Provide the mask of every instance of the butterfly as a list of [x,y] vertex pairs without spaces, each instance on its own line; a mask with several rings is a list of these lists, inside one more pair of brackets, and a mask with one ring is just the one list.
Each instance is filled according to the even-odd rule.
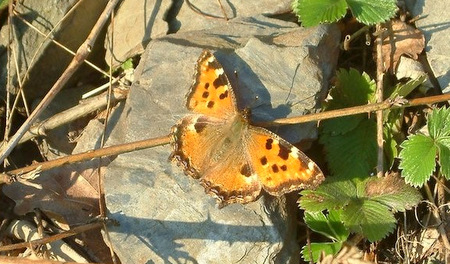
[[195,69],[194,80],[190,90],[187,95],[186,107],[194,113],[181,119],[171,130],[171,143],[173,150],[169,158],[183,168],[185,173],[200,181],[206,191],[217,199],[220,207],[233,203],[247,203],[257,200],[260,196],[263,190],[270,195],[279,196],[297,190],[307,188],[315,188],[324,180],[324,176],[319,167],[299,149],[277,135],[264,128],[251,125],[249,121],[249,111],[239,111],[233,90],[222,66],[210,51],[204,50],[198,60]]

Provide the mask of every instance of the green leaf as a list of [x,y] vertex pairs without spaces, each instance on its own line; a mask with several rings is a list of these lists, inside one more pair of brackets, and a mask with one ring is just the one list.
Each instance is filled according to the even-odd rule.
[[445,107],[444,107],[437,109],[433,109],[433,111],[429,114],[428,119],[428,128],[430,136],[435,139],[442,137],[450,136],[450,108],[448,109]]
[[[355,176],[366,175],[376,165],[376,137],[375,122],[367,119],[366,113],[357,115],[324,120],[321,124],[320,142],[324,145],[326,152],[326,159],[333,174]],[[329,91],[332,98],[327,104],[326,110],[338,109],[348,107],[367,104],[375,99],[375,91],[376,87],[375,83],[366,73],[360,74],[357,70],[353,69],[347,70],[342,69],[337,72],[337,79],[336,86]]]
[[389,174],[388,176],[380,178],[372,177],[368,179],[365,183],[365,197],[389,207],[390,211],[398,212],[398,211],[402,212],[413,207],[413,206],[417,205],[422,198],[420,192],[416,189],[406,184],[403,179],[393,174]]
[[334,99],[330,103],[330,108],[335,109],[366,104],[375,100],[375,94],[376,84],[374,80],[371,80],[369,75],[365,73],[360,74],[356,69],[350,68],[350,70],[341,69],[336,73],[337,81],[336,86],[330,90],[330,96]]
[[[396,222],[393,212],[404,211],[418,204],[421,199],[420,193],[414,188],[406,184],[403,179],[395,175],[389,175],[383,178],[369,177],[361,177],[343,181],[338,178],[334,177],[330,181],[329,179],[315,190],[305,190],[301,192],[302,196],[299,202],[301,207],[305,210],[305,221],[311,229],[336,241],[345,241],[348,236],[348,230],[362,234],[371,241],[376,241],[383,238],[394,229]],[[323,214],[322,210],[329,210],[328,216]]]
[[302,190],[300,194],[302,195],[299,200],[299,206],[306,211],[313,212],[319,212],[328,209],[329,211],[342,208],[349,202],[352,197],[356,196],[356,187],[354,183],[349,180],[342,181],[330,180],[328,179],[323,183],[315,190]]
[[334,22],[338,20],[343,17],[346,13],[347,7],[345,0],[294,0],[292,7],[294,12],[301,19],[303,27],[308,27],[317,25],[321,23],[328,22]]
[[385,206],[375,201],[367,199],[353,199],[343,211],[342,217],[345,225],[351,230],[364,235],[368,240],[372,242],[380,240],[394,230],[396,222],[392,212]]
[[[361,74],[356,70],[351,68],[350,70],[340,69],[336,75],[337,79],[336,86],[330,90],[330,95],[332,98],[326,105],[325,110],[331,110],[366,104],[369,102],[374,100],[376,85],[374,81],[365,73]],[[357,115],[347,116],[326,120],[323,121],[321,127],[323,133],[330,133],[331,135],[344,134],[356,128],[362,120],[367,118],[367,114],[359,114]]]
[[385,97],[387,97],[392,100],[394,100],[398,97],[405,97],[410,94],[413,90],[419,86],[424,83],[424,82],[427,78],[427,74],[424,74],[414,79],[412,79],[403,84],[404,83],[400,83],[395,86],[389,96],[385,95]]
[[437,140],[437,143],[439,151],[439,155],[440,169],[442,174],[443,174],[446,179],[450,179],[450,137],[442,137]]
[[[306,245],[302,248],[302,256],[305,261],[311,261],[310,255],[314,256],[313,257],[313,261],[316,263],[319,259],[319,257],[322,251],[325,252],[325,255],[330,255],[330,254],[334,255],[338,253],[341,248],[342,248],[343,244],[342,242],[336,242],[332,243],[311,243],[310,246]],[[310,253],[311,250],[311,255]]]
[[429,178],[434,171],[435,167],[435,159],[437,151],[437,148],[433,140],[428,136],[417,134],[408,137],[401,145],[402,150],[399,156],[401,160],[398,168],[403,169],[402,174],[406,182],[414,186],[422,186]]
[[396,140],[394,139],[392,130],[391,125],[385,125],[383,129],[384,141],[384,145],[383,143],[384,149],[384,153],[386,157],[389,169],[393,166],[395,159],[398,155],[398,145]]
[[124,62],[121,64],[121,68],[124,70],[131,69],[135,66],[133,64],[133,60],[134,59],[130,58],[128,59]]
[[326,215],[322,212],[311,212],[305,211],[304,221],[308,226],[313,231],[321,234],[334,241],[345,242],[349,236],[349,232],[342,223],[341,218],[341,210],[332,210]]
[[0,0],[0,11],[7,8],[8,6],[9,0]]
[[320,141],[324,146],[326,153],[326,159],[333,174],[338,175],[346,175],[349,177],[358,177],[369,174],[376,165],[377,160],[376,127],[375,121],[365,119],[360,122],[358,126],[349,133],[342,135],[333,136],[329,134],[323,133],[320,136]]
[[354,17],[360,22],[367,25],[373,25],[377,23],[381,23],[386,21],[395,16],[397,8],[395,0],[379,0],[375,1],[369,0],[347,0],[347,3]]

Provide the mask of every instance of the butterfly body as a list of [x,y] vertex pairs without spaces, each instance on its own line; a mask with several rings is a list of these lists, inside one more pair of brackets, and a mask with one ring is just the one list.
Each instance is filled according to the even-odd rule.
[[248,111],[239,112],[236,105],[235,95],[221,65],[209,51],[204,51],[197,62],[193,85],[187,96],[187,108],[196,114],[185,116],[172,129],[172,141],[173,151],[170,158],[178,163],[188,175],[200,180],[206,191],[214,196],[222,206],[232,203],[247,203],[255,200],[260,196],[262,188],[269,194],[277,196],[299,189],[317,186],[325,178],[318,166],[303,153],[295,147],[275,134],[263,128],[251,125],[248,120]]

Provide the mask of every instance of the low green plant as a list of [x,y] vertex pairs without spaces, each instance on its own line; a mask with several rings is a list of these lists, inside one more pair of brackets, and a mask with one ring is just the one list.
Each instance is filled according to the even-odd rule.
[[391,18],[395,15],[397,8],[395,0],[379,0],[375,1],[369,0],[294,0],[292,7],[294,13],[298,16],[301,21],[303,26],[308,27],[317,25],[321,23],[329,23],[337,21],[346,15],[348,9],[350,9],[357,21],[367,25],[372,25],[383,22]]
[[[397,174],[393,173],[381,178],[370,176],[374,171],[377,161],[376,128],[375,115],[363,114],[348,116],[322,121],[320,128],[320,141],[324,147],[326,160],[331,174],[322,185],[315,190],[302,190],[299,205],[305,212],[305,222],[309,228],[329,238],[331,242],[313,243],[303,248],[303,258],[309,262],[311,255],[313,261],[317,261],[321,251],[328,253],[335,253],[339,251],[351,232],[359,234],[372,242],[381,240],[394,230],[397,222],[393,213],[402,212],[415,206],[421,199],[420,193],[413,187],[409,185]],[[361,74],[355,69],[337,71],[336,85],[330,91],[331,98],[324,106],[325,110],[330,110],[367,104],[375,102],[375,82],[365,73]],[[399,124],[403,118],[403,110],[384,111],[384,135],[390,135],[390,140],[386,140],[384,148],[388,150],[385,156],[386,164],[392,164],[391,159],[396,158],[398,143],[393,135],[399,132]],[[407,95],[424,81],[424,76],[401,85],[386,89],[389,93],[386,97],[395,101],[398,97]],[[448,135],[443,132],[439,135]]]
[[438,169],[438,176],[443,175],[448,181],[450,178],[450,109],[445,107],[432,110],[427,119],[427,130],[410,136],[400,146],[402,149],[399,156],[401,160],[399,166],[402,170],[402,174],[406,182],[414,186],[422,187],[428,181],[435,170]]

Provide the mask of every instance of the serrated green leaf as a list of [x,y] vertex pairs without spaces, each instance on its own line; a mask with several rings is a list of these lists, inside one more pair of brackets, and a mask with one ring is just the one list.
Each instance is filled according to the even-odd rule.
[[420,192],[416,189],[406,184],[403,179],[397,176],[393,175],[389,175],[381,178],[372,177],[368,179],[365,183],[365,196],[371,200],[376,201],[384,205],[388,206],[390,210],[395,212],[399,211],[402,212],[413,207],[413,206],[417,205],[422,198]]
[[315,190],[303,190],[300,192],[301,196],[299,200],[299,206],[306,211],[313,212],[319,212],[328,209],[329,211],[338,209],[342,208],[349,202],[352,197],[356,196],[356,187],[354,183],[350,180],[340,181],[327,180],[323,183]]
[[367,0],[347,0],[347,3],[353,15],[360,22],[367,25],[373,25],[377,23],[381,23],[386,21],[395,16],[397,8],[395,0],[379,0],[375,1]]
[[429,137],[421,134],[417,134],[411,136],[401,144],[402,151],[401,151],[399,156],[401,160],[398,168],[403,169],[402,174],[406,182],[414,186],[421,186],[429,179],[435,168],[435,159],[437,151],[437,148],[433,140]]
[[342,217],[345,225],[351,230],[365,236],[368,240],[372,242],[380,240],[394,230],[396,222],[392,212],[389,211],[387,207],[377,202],[366,199],[353,199],[343,211]]
[[439,151],[439,156],[440,168],[441,172],[444,176],[446,179],[450,179],[450,137],[439,137],[441,138],[437,139],[437,143]]
[[326,159],[333,174],[338,175],[347,175],[350,177],[359,177],[362,175],[368,175],[376,165],[377,154],[376,133],[376,125],[375,121],[366,119],[361,121],[357,127],[349,133],[343,135],[333,136],[323,133],[320,136],[320,142],[324,145],[326,153]]
[[317,25],[321,23],[328,22],[326,23],[334,22],[338,20],[343,17],[346,13],[347,7],[345,0],[294,0],[293,5],[293,10],[297,15],[302,22],[303,27],[308,27]]
[[338,253],[344,244],[341,242],[335,242],[333,243],[311,243],[310,246],[306,245],[302,248],[302,256],[305,261],[311,261],[310,255],[314,256],[313,257],[313,261],[316,263],[319,259],[319,257],[322,251],[325,252],[325,255],[330,255],[330,254],[334,255]]
[[311,212],[305,211],[304,221],[310,229],[317,233],[319,233],[334,241],[346,242],[350,232],[346,229],[341,220],[341,210],[332,210],[326,215],[322,212]]
[[445,107],[444,107],[437,109],[433,109],[433,111],[429,114],[428,119],[428,128],[430,136],[435,139],[442,137],[450,136],[450,108],[448,109]]
[[[376,88],[375,82],[365,73],[361,74],[355,69],[346,70],[341,68],[336,74],[337,79],[336,86],[331,89],[330,94],[332,98],[327,104],[325,110],[331,110],[360,105],[363,105],[374,100],[374,92]],[[342,117],[321,121],[321,133],[330,134],[331,136],[335,136],[339,134],[344,134],[351,131],[357,127],[363,119],[367,119],[367,114],[360,114],[356,115]]]
[[375,93],[376,85],[375,81],[370,79],[370,76],[363,72],[361,75],[356,69],[350,68],[350,70],[342,69],[338,70],[336,75],[337,81],[336,86],[330,90],[330,96],[334,99],[329,103],[330,109],[336,109],[353,106],[362,105],[369,103],[374,101],[375,97]]

